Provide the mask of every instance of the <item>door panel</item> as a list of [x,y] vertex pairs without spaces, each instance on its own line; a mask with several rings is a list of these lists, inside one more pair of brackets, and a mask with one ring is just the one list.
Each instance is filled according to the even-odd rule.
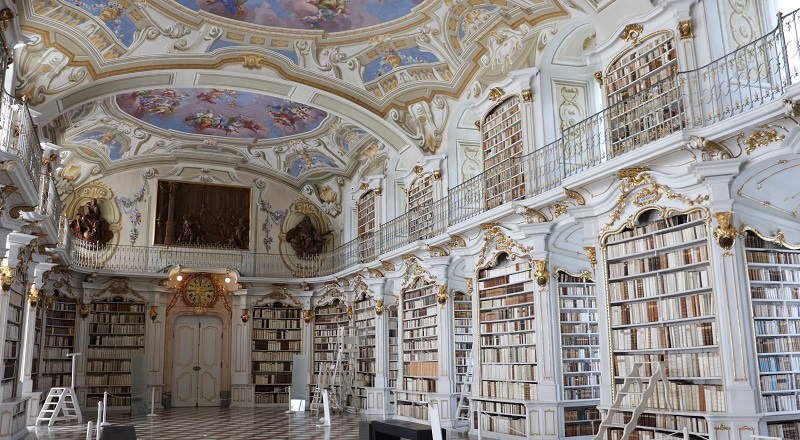
[[175,329],[174,354],[173,405],[177,407],[186,406],[217,406],[220,402],[219,396],[222,352],[222,326],[219,318],[203,316],[187,316],[177,318]]

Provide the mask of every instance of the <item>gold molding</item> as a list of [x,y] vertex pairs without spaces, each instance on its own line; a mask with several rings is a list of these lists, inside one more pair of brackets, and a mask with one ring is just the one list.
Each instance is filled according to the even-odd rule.
[[714,213],[718,224],[713,231],[713,236],[720,247],[726,250],[730,250],[733,246],[738,233],[737,229],[733,226],[731,221],[733,216],[733,211],[726,211],[722,212],[718,212]]
[[396,269],[395,265],[392,262],[388,261],[381,261],[381,265],[384,270],[388,272],[394,272]]
[[678,33],[681,40],[686,40],[694,38],[693,20],[688,18],[687,20],[679,21],[677,27]]
[[644,30],[643,25],[639,23],[632,23],[625,26],[621,33],[619,34],[619,38],[626,41],[631,42],[635,45],[639,45],[639,40]]
[[565,188],[564,189],[565,195],[570,199],[574,200],[576,204],[576,206],[581,206],[585,205],[586,202],[584,197],[577,191]]
[[439,304],[442,305],[446,304],[446,303],[448,299],[448,291],[447,293],[448,288],[447,284],[437,285],[438,289],[436,298]]
[[596,81],[598,84],[598,85],[602,86],[603,82],[603,75],[602,71],[597,71],[593,73],[593,76]]
[[744,146],[745,153],[749,155],[758,148],[764,147],[774,142],[784,141],[786,135],[778,134],[777,126],[766,124],[760,126],[760,129],[752,132],[747,136],[741,131],[737,136],[737,143]]
[[539,260],[534,260],[535,269],[534,272],[534,277],[538,286],[540,287],[544,287],[548,284],[549,273],[547,267],[548,262],[547,259],[541,259]]
[[592,270],[596,270],[597,262],[597,257],[596,248],[593,246],[588,246],[584,248],[585,252],[586,255],[591,265],[592,269]]
[[533,93],[532,89],[528,88],[521,91],[521,95],[523,102],[532,102],[533,100]]
[[383,314],[384,310],[384,300],[382,299],[378,299],[375,304],[375,314],[379,316]]
[[243,308],[241,313],[240,318],[243,323],[247,323],[248,322],[250,317],[249,314],[249,309],[245,308]]
[[15,279],[16,270],[14,267],[6,266],[2,266],[0,269],[0,285],[3,291],[8,291],[14,283]]
[[309,323],[313,320],[313,314],[312,310],[308,309],[304,309],[306,310],[303,310],[303,318],[304,322],[308,324]]
[[578,278],[584,279],[584,281],[590,281],[594,282],[593,276],[591,272],[587,270],[584,270],[578,273],[572,272],[563,267],[559,267],[554,270],[553,276],[554,280],[558,278],[559,272],[573,277]]
[[494,87],[489,90],[488,97],[488,99],[492,101],[500,101],[505,94],[505,92],[502,88],[498,87]]
[[28,301],[31,307],[37,307],[41,297],[41,290],[35,287],[35,285],[31,285],[29,289],[28,296]]
[[413,168],[413,172],[418,175],[422,173],[424,169],[423,167],[419,165],[415,165]]
[[[475,267],[477,271],[494,265],[497,257],[500,253],[507,253],[512,260],[518,258],[531,258],[532,248],[521,244],[507,236],[500,226],[495,224],[483,224],[482,227],[485,231],[483,236],[484,242],[479,254]],[[490,253],[490,244],[494,244],[493,248],[494,252]]]
[[795,244],[789,243],[785,240],[785,235],[783,231],[778,230],[774,236],[770,236],[762,233],[754,227],[747,225],[743,225],[741,228],[741,232],[742,234],[747,231],[751,232],[763,240],[780,246],[788,249],[795,250],[800,250],[800,243]]
[[158,308],[156,305],[152,305],[149,310],[149,316],[151,320],[151,321],[155,321],[157,319],[158,315]]

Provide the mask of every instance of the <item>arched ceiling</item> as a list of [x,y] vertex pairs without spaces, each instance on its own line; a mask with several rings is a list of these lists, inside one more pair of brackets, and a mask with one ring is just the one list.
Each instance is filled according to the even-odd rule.
[[126,161],[157,161],[188,149],[235,155],[235,159],[300,188],[306,181],[353,174],[363,164],[361,150],[375,147],[399,156],[408,169],[424,155],[438,152],[453,101],[485,94],[489,85],[512,69],[532,66],[569,12],[556,0],[147,0],[19,0],[20,27],[29,42],[17,48],[18,94],[26,96],[53,132],[64,132],[59,141],[83,160],[94,162],[107,173]]

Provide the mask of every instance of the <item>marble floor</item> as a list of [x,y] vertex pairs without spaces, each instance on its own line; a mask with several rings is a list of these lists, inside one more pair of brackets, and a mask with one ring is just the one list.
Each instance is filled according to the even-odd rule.
[[[156,417],[139,416],[133,417],[108,414],[108,419],[112,424],[127,425],[134,424],[138,440],[192,440],[197,439],[220,440],[358,440],[358,423],[363,417],[353,414],[345,414],[334,418],[332,427],[327,428],[317,427],[318,419],[309,413],[287,413],[285,408],[180,408],[159,411]],[[24,440],[86,440],[86,424],[82,426],[55,426],[51,428],[41,426],[27,436]]]

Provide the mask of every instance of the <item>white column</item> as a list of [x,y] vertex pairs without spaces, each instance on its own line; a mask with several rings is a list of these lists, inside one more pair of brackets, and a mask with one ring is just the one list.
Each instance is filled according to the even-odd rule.
[[243,311],[248,310],[247,299],[247,290],[241,289],[233,293],[231,300],[232,314],[231,333],[231,379],[230,402],[231,406],[252,406],[254,398],[254,388],[251,382],[251,337],[252,325],[249,319],[244,323],[242,317]]
[[366,388],[367,401],[365,410],[365,414],[376,415],[381,415],[385,413],[389,400],[388,392],[386,388],[387,384],[388,364],[388,326],[386,314],[386,306],[383,293],[385,281],[385,278],[369,278],[364,279],[373,295],[377,300],[383,302],[383,308],[381,314],[378,314],[378,307],[376,307],[375,322],[375,375],[374,386]]
[[[153,293],[153,300],[147,313],[146,324],[146,339],[145,349],[147,354],[146,359],[148,366],[148,387],[146,399],[147,405],[150,405],[150,400],[153,392],[155,391],[155,408],[162,408],[162,397],[164,382],[164,350],[165,336],[166,310],[171,293],[165,290],[160,290]],[[152,312],[156,314],[154,319]]]

